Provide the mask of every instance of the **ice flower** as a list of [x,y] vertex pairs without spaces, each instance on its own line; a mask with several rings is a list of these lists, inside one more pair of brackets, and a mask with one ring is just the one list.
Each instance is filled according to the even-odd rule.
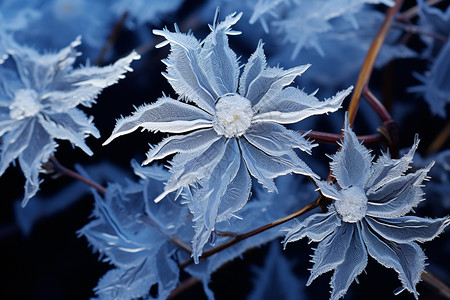
[[343,91],[327,101],[319,101],[313,94],[309,95],[294,87],[283,88],[290,84],[310,66],[305,65],[285,70],[278,67],[267,67],[262,43],[259,44],[240,74],[240,69],[237,57],[228,44],[228,35],[237,34],[230,29],[242,15],[231,14],[222,22],[210,26],[212,32],[201,42],[191,35],[166,30],[154,30],[155,34],[167,38],[160,46],[171,44],[171,52],[167,60],[162,61],[167,65],[167,71],[164,75],[180,97],[176,100],[166,96],[158,99],[155,103],[139,107],[133,115],[118,120],[111,136],[105,144],[122,135],[132,132],[140,127],[145,130],[187,134],[170,136],[149,150],[143,165],[176,153],[170,167],[171,177],[166,184],[164,192],[156,198],[156,203],[169,193],[190,185],[197,186],[190,208],[196,222],[196,236],[193,243],[194,257],[198,256],[217,222],[228,219],[245,204],[250,195],[251,175],[271,192],[278,190],[272,179],[289,173],[317,176],[297,155],[292,149],[296,148],[309,153],[314,145],[297,132],[286,129],[283,124],[295,123],[313,115],[336,111],[352,88]]
[[368,150],[359,142],[346,121],[342,149],[332,157],[331,168],[337,184],[317,180],[318,186],[324,196],[334,200],[327,212],[312,215],[302,222],[287,230],[284,244],[298,240],[306,236],[311,240],[319,243],[312,258],[313,265],[307,285],[323,273],[334,270],[331,282],[331,299],[337,299],[343,296],[352,282],[367,266],[368,254],[385,267],[394,269],[399,275],[403,288],[418,296],[415,286],[419,280],[424,269],[425,254],[416,242],[424,242],[434,239],[450,222],[448,217],[433,219],[405,215],[423,199],[422,182],[427,179],[427,174],[433,164],[413,172],[406,173],[418,144],[417,137],[411,150],[400,159],[391,159],[388,153],[381,156],[372,164],[372,158]]
[[26,179],[25,188],[25,195],[22,203],[23,207],[31,197],[35,195],[39,187],[39,173],[42,163],[47,162],[49,158],[56,150],[57,144],[54,139],[67,140],[91,156],[93,154],[84,140],[89,134],[97,138],[101,135],[92,123],[92,117],[87,117],[77,106],[91,106],[102,89],[116,83],[119,79],[124,77],[124,73],[131,70],[129,66],[132,60],[136,59],[140,56],[134,52],[128,56],[117,61],[114,65],[103,67],[87,66],[74,69],[73,65],[78,54],[75,48],[81,43],[79,37],[67,47],[55,53],[40,54],[33,49],[19,45],[10,38],[5,38],[5,51],[9,56],[4,63],[0,65],[0,134],[2,141],[0,148],[0,175],[4,173],[10,164],[17,158]]

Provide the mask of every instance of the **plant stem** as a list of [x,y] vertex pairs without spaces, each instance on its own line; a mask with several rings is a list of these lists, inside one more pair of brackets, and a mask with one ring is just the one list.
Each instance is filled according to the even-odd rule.
[[382,25],[370,47],[365,59],[357,81],[355,89],[352,96],[348,110],[349,116],[349,121],[351,125],[353,125],[359,105],[360,100],[363,92],[368,85],[373,69],[376,59],[388,33],[395,15],[400,8],[403,0],[397,0],[395,6],[388,9],[387,13]]
[[447,42],[448,38],[447,37],[431,31],[424,30],[418,26],[412,24],[395,22],[397,23],[393,23],[392,27],[397,27],[409,33],[419,35],[424,35],[429,36],[444,43]]
[[424,281],[425,282],[436,289],[440,294],[448,299],[450,299],[450,288],[444,283],[432,274],[427,271],[422,273],[421,276]]
[[88,185],[94,188],[100,193],[103,195],[107,194],[106,193],[106,189],[102,186],[95,182],[91,180],[72,170],[71,170],[60,164],[58,160],[53,156],[54,157],[51,157],[49,161],[56,172],[62,175],[65,175],[71,177]]
[[450,120],[441,131],[435,139],[426,150],[426,155],[429,155],[439,150],[445,143],[449,138],[450,136]]
[[[289,221],[302,215],[308,212],[317,207],[318,207],[320,199],[323,197],[320,194],[314,201],[297,211],[289,215],[262,226],[258,228],[243,234],[238,234],[230,240],[214,248],[208,250],[203,253],[198,259],[202,260],[234,245],[246,239],[256,235],[270,229]],[[193,263],[195,261],[191,258],[186,260],[179,263],[179,268],[184,268]]]
[[178,295],[182,294],[182,293],[198,283],[200,283],[200,280],[194,277],[191,277],[186,280],[180,283],[171,293],[167,298],[167,300],[176,298]]
[[128,16],[128,12],[124,12],[121,17],[115,25],[108,39],[105,44],[101,50],[99,55],[95,63],[95,65],[99,66],[103,64],[105,58],[110,49],[114,44],[118,38],[121,30]]
[[[335,144],[342,139],[342,135],[341,134],[337,134],[315,131],[309,131],[309,132],[305,137],[311,138],[315,141],[324,143]],[[357,137],[359,141],[366,145],[369,144],[373,144],[381,142],[383,139],[383,135],[379,134],[381,133],[377,133],[375,134],[359,136]],[[298,132],[303,133],[308,132],[306,131],[300,131]]]
[[[404,22],[408,22],[413,18],[417,16],[420,8],[417,4],[416,6],[412,7],[404,12],[403,12],[397,16],[397,19]],[[427,3],[428,6],[432,6],[441,2],[443,1],[441,0],[431,0],[427,1]]]

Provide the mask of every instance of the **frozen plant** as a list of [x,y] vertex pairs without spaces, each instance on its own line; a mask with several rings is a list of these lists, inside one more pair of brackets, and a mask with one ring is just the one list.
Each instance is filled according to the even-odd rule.
[[343,297],[351,284],[367,265],[368,254],[385,267],[394,269],[398,274],[403,287],[418,297],[416,286],[424,269],[425,254],[416,242],[423,242],[432,240],[450,224],[450,217],[432,219],[406,215],[423,200],[422,184],[433,163],[413,173],[406,173],[419,143],[417,137],[411,150],[400,159],[391,159],[388,153],[381,155],[374,164],[369,151],[360,143],[346,120],[342,145],[342,149],[333,156],[330,165],[336,183],[317,181],[317,185],[324,196],[333,200],[327,212],[312,215],[302,222],[286,230],[285,244],[307,237],[312,241],[320,242],[312,257],[313,266],[307,285],[323,273],[334,270],[331,282],[331,300]]
[[97,96],[104,88],[116,83],[119,79],[124,77],[124,73],[131,70],[129,64],[140,56],[135,52],[107,67],[84,66],[74,70],[73,65],[79,53],[75,49],[81,42],[79,37],[67,47],[55,53],[40,54],[36,50],[18,44],[10,37],[4,39],[5,44],[4,48],[9,57],[0,67],[0,134],[2,141],[0,148],[0,176],[4,173],[10,164],[17,158],[26,179],[25,188],[25,194],[22,203],[23,207],[35,195],[39,188],[39,173],[42,169],[41,165],[46,162],[56,150],[57,144],[55,139],[61,139],[69,141],[89,155],[93,154],[83,139],[90,135],[99,138],[100,134],[92,122],[93,117],[88,117],[77,106],[89,107],[94,103]]
[[140,127],[153,132],[188,133],[187,135],[175,135],[167,138],[149,151],[143,165],[176,153],[171,163],[170,171],[172,175],[165,185],[165,191],[154,200],[159,201],[168,194],[190,185],[198,185],[189,207],[194,216],[196,234],[193,240],[193,256],[197,259],[214,228],[215,223],[229,219],[246,203],[250,195],[251,181],[250,174],[270,192],[278,191],[272,179],[290,173],[316,176],[310,168],[298,157],[293,147],[309,153],[314,145],[297,132],[287,129],[282,125],[298,122],[310,116],[336,111],[340,107],[343,100],[351,91],[352,87],[338,93],[331,99],[320,101],[313,94],[309,95],[297,88],[287,86],[310,66],[305,65],[286,70],[278,67],[267,67],[262,43],[259,44],[240,74],[239,62],[235,53],[229,48],[227,35],[237,34],[230,27],[240,19],[241,14],[233,14],[226,17],[225,21],[210,26],[212,32],[201,42],[191,35],[166,30],[154,30],[155,34],[168,39],[159,46],[171,44],[171,52],[167,60],[162,61],[167,65],[167,71],[164,75],[180,97],[175,99],[165,96],[152,104],[141,106],[131,116],[118,120],[111,136],[105,144],[118,137],[132,132]]

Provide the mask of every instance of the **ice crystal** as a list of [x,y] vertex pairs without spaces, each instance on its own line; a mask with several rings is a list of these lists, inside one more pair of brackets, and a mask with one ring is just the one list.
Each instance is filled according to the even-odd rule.
[[418,144],[417,138],[411,150],[400,159],[393,159],[387,154],[382,154],[374,164],[368,150],[360,143],[346,121],[342,149],[332,157],[331,168],[337,184],[317,180],[322,195],[334,200],[328,212],[313,215],[286,231],[285,244],[298,240],[306,236],[319,244],[313,255],[313,265],[307,285],[323,273],[334,270],[331,282],[331,300],[343,297],[353,280],[365,269],[369,255],[385,267],[395,269],[404,288],[419,297],[415,287],[424,269],[425,255],[417,243],[432,240],[450,224],[450,217],[431,219],[405,215],[423,199],[422,182],[427,179],[427,174],[432,164],[413,173],[405,173],[409,167]]
[[42,165],[56,150],[57,144],[54,139],[62,139],[67,140],[88,154],[93,155],[84,140],[89,134],[97,138],[101,135],[92,123],[92,117],[88,117],[76,106],[81,105],[89,107],[94,103],[97,96],[104,88],[116,83],[119,79],[124,77],[124,73],[131,70],[129,66],[131,61],[140,57],[134,52],[126,57],[119,60],[113,65],[104,67],[87,66],[74,69],[73,65],[78,54],[75,48],[81,43],[79,37],[67,47],[56,53],[40,54],[33,49],[19,45],[12,38],[7,37],[5,43],[5,49],[9,57],[0,67],[0,135],[2,139],[1,149],[0,174],[3,174],[10,164],[17,158],[26,179],[23,206],[37,191],[40,183],[38,175]]
[[314,145],[301,134],[287,129],[282,125],[298,122],[310,116],[336,111],[340,107],[343,100],[351,91],[352,87],[338,93],[333,98],[320,102],[313,94],[309,95],[297,88],[287,86],[310,66],[305,65],[286,70],[278,67],[267,67],[261,42],[244,67],[241,76],[237,57],[228,44],[228,35],[237,34],[230,28],[240,19],[241,14],[231,14],[221,23],[214,22],[211,28],[212,32],[200,43],[193,35],[180,33],[177,27],[175,32],[165,30],[154,30],[155,34],[167,38],[161,45],[171,44],[170,56],[164,62],[167,66],[167,73],[163,73],[181,99],[176,100],[165,96],[152,104],[142,106],[131,116],[118,120],[114,131],[105,144],[122,135],[130,133],[140,127],[152,131],[189,134],[170,136],[149,151],[144,165],[175,153],[170,169],[172,175],[165,187],[165,191],[154,200],[159,201],[167,194],[188,186],[198,184],[190,207],[196,223],[196,235],[193,242],[193,256],[197,259],[214,228],[216,222],[228,219],[245,204],[249,197],[252,176],[271,192],[277,191],[273,178],[290,173],[316,176],[292,149],[296,148],[309,153]]

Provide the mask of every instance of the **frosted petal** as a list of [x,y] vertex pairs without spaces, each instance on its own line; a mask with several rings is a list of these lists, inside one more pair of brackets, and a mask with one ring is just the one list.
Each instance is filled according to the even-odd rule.
[[36,123],[34,119],[26,120],[20,123],[20,125],[17,130],[6,133],[2,138],[2,142],[0,146],[1,151],[0,168],[0,174],[3,174],[13,160],[17,158],[19,154],[23,152],[29,142],[30,141],[33,129]]
[[165,76],[177,94],[186,99],[193,102],[206,111],[212,114],[214,113],[214,102],[221,95],[217,95],[212,88],[206,75],[200,67],[200,57],[201,46],[198,40],[190,34],[181,34],[176,26],[176,32],[172,33],[166,29],[160,30],[153,30],[154,34],[164,37],[171,44],[171,51],[167,60],[163,61],[167,66],[167,73]]
[[239,142],[243,157],[250,174],[256,178],[269,192],[277,191],[276,187],[273,181],[273,178],[291,173],[296,173],[308,176],[316,177],[315,173],[297,156],[293,150],[280,156],[273,156],[265,154],[263,149],[259,149],[249,143],[243,139],[240,139]]
[[355,226],[347,223],[342,223],[341,226],[337,227],[334,233],[320,242],[312,257],[312,261],[314,264],[311,270],[311,274],[306,285],[310,285],[312,281],[322,274],[332,270],[343,264],[347,264],[346,255],[351,246],[352,238],[355,230]]
[[344,136],[341,150],[332,156],[332,161],[330,164],[333,174],[339,184],[343,188],[348,188],[352,186],[363,188],[371,173],[370,172],[372,158],[368,149],[363,146],[358,140],[355,134],[351,129],[346,115],[346,119],[345,123]]
[[337,215],[335,211],[331,211],[326,213],[317,213],[312,215],[302,222],[300,223],[296,223],[292,228],[288,228],[282,229],[287,232],[285,238],[283,242],[286,248],[287,243],[296,241],[301,239],[307,236],[310,239],[315,242],[318,242],[324,239],[329,235],[336,230],[337,227],[341,225],[341,222]]
[[294,79],[308,69],[310,65],[304,65],[286,70],[279,68],[266,68],[254,79],[248,85],[247,92],[245,96],[251,102],[256,112],[257,111],[269,102],[286,86],[292,83]]
[[255,51],[250,57],[247,63],[245,64],[243,72],[240,78],[239,85],[239,95],[246,95],[250,84],[253,82],[266,67],[266,58],[263,49],[263,43],[260,41]]
[[203,46],[200,53],[200,64],[212,87],[217,95],[221,96],[228,93],[233,93],[237,91],[239,72],[239,68],[237,56],[231,49],[228,44],[228,40],[227,33],[231,30],[231,26],[235,24],[239,20],[243,13],[228,15],[224,21],[214,26],[211,33],[207,36],[203,42]]
[[320,102],[313,94],[309,95],[299,89],[291,87],[285,89],[275,95],[271,100],[264,103],[261,101],[256,108],[254,109],[260,113],[254,117],[253,122],[274,122],[282,124],[296,123],[310,116],[333,112],[339,109],[345,97],[352,91],[353,87],[352,86],[347,89],[339,92],[331,98]]
[[212,127],[211,116],[204,111],[192,105],[188,104],[166,97],[158,99],[155,103],[139,107],[132,115],[118,120],[114,129],[110,137],[105,141],[103,145],[110,143],[114,139],[118,137],[132,132],[141,127],[148,130],[155,131],[178,133],[186,132],[197,129]]
[[254,124],[245,132],[244,137],[252,144],[261,149],[266,149],[271,152],[266,152],[266,153],[277,156],[281,155],[292,148],[297,148],[310,154],[312,149],[315,145],[304,138],[304,135],[292,130],[287,129],[282,125],[275,123],[263,122],[265,123],[260,123]]
[[147,155],[147,159],[142,163],[145,165],[150,163],[155,160],[161,159],[169,155],[177,153],[185,153],[198,150],[200,148],[207,147],[216,141],[221,138],[214,129],[202,129],[186,135],[177,135],[166,138],[159,144],[151,148]]
[[399,278],[404,288],[413,293],[417,300],[418,294],[414,286],[417,284],[424,269],[424,264],[425,256],[421,248],[414,242],[399,244],[378,238],[376,235],[369,230],[368,225],[363,222],[362,225],[362,235],[369,254],[381,264],[386,267],[394,269],[399,274]]
[[[332,290],[330,299],[338,299],[344,296],[348,288],[355,279],[365,268],[367,264],[368,258],[367,252],[364,245],[359,228],[353,225],[354,229],[352,237],[345,254],[344,262],[338,265],[336,268],[330,283]],[[329,254],[332,255],[333,251]]]
[[76,146],[80,148],[89,155],[94,154],[85,143],[85,136],[92,135],[97,138],[100,137],[100,133],[92,123],[92,118],[88,118],[81,110],[75,109],[71,109],[64,113],[53,113],[38,117],[39,122],[53,138],[68,140]]
[[367,195],[368,199],[367,215],[377,217],[384,217],[391,218],[403,216],[410,211],[413,207],[417,206],[419,202],[423,200],[422,182],[427,178],[427,174],[432,165],[431,163],[427,168],[418,170],[417,172],[408,174],[391,181],[374,193]]
[[384,238],[384,239],[398,243],[406,243],[414,241],[423,242],[432,240],[444,230],[450,223],[450,219],[447,217],[435,219],[423,218],[412,216],[401,217],[392,219],[372,218],[370,217],[366,218],[367,223],[371,228],[374,231]]

